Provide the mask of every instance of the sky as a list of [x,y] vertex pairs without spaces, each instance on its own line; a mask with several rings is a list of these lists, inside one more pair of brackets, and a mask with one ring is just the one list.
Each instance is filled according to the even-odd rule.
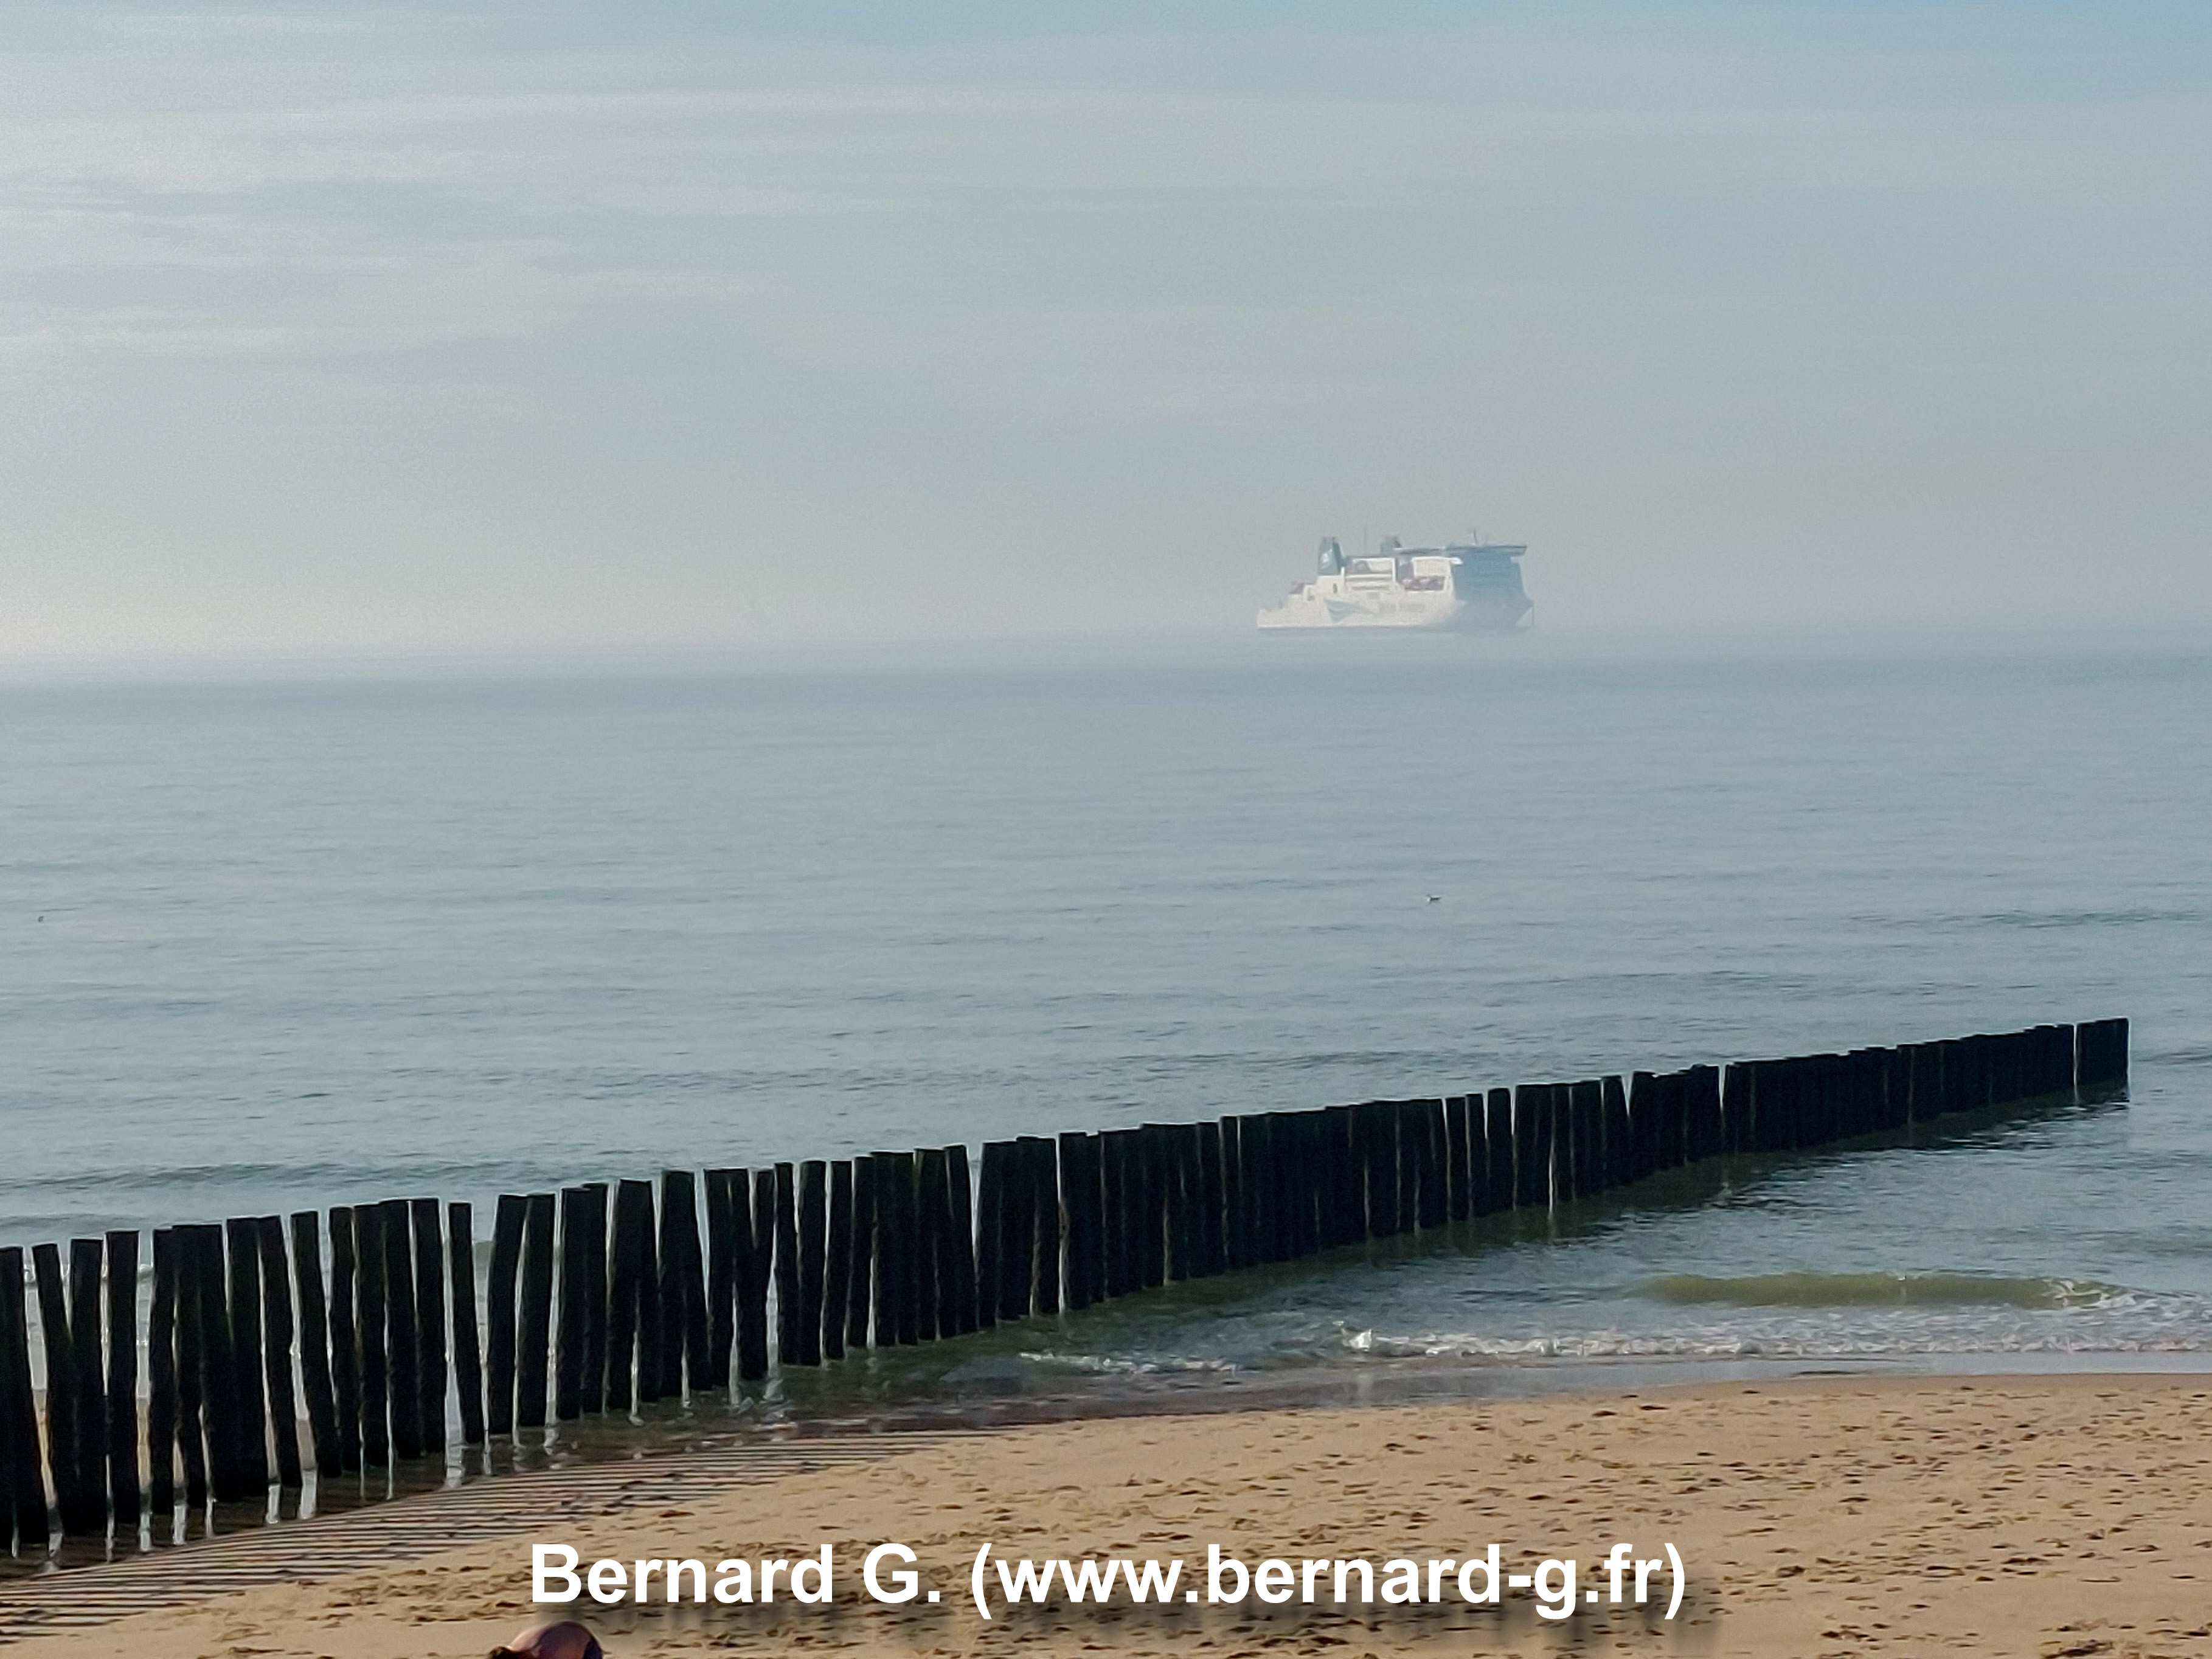
[[781,642],[1141,636],[1235,632],[1307,570],[1319,537],[1525,540],[1538,628],[1566,633],[2212,623],[2212,9],[2198,4],[232,4],[215,9],[0,4],[0,662],[125,655],[713,648]]

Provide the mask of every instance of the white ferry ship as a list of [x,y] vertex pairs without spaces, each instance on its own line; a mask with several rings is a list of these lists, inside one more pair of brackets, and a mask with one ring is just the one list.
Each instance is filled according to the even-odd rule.
[[1480,540],[1431,547],[1407,547],[1395,536],[1386,538],[1374,554],[1346,558],[1335,537],[1322,540],[1316,576],[1294,586],[1285,599],[1257,613],[1260,629],[1397,628],[1514,634],[1528,628],[1534,607],[1523,587],[1519,562],[1526,544],[1484,544]]

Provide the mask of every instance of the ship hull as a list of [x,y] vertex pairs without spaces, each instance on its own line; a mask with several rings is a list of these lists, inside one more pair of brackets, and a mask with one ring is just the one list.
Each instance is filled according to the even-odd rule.
[[1336,599],[1300,594],[1257,613],[1258,626],[1263,629],[1390,629],[1439,631],[1487,631],[1475,617],[1473,607],[1449,595],[1414,594]]

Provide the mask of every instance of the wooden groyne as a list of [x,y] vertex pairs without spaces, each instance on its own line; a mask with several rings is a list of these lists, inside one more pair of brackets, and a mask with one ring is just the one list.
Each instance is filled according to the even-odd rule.
[[[601,1182],[498,1199],[485,1282],[478,1283],[471,1206],[419,1198],[155,1230],[142,1378],[137,1231],[34,1247],[0,1249],[0,1534],[29,1553],[55,1537],[134,1532],[141,1518],[301,1487],[307,1470],[360,1472],[444,1457],[450,1424],[467,1444],[767,1378],[772,1368],[836,1365],[864,1351],[934,1341],[1194,1279],[1516,1209],[1547,1210],[1711,1158],[1808,1150],[2015,1102],[2106,1096],[2126,1081],[2129,1026],[2118,1019],[1914,1044],[1471,1093],[993,1141],[972,1167],[965,1145]],[[47,1385],[43,1414],[33,1394],[32,1296]]]

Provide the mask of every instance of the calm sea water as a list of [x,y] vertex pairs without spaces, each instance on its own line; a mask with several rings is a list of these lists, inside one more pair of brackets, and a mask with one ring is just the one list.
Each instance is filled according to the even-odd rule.
[[1641,1208],[1602,1207],[1518,1234],[1498,1225],[1142,1299],[866,1372],[880,1389],[1022,1386],[1021,1379],[1366,1365],[1425,1354],[1517,1363],[1602,1357],[2212,1352],[2212,649],[2176,642],[1682,651],[1419,639],[1237,641],[1170,651],[672,676],[0,687],[0,1240],[420,1194],[475,1199],[564,1181],[1409,1094],[2124,1013],[2136,1022],[2132,1103],[1981,1128],[1943,1142],[1735,1170]]

